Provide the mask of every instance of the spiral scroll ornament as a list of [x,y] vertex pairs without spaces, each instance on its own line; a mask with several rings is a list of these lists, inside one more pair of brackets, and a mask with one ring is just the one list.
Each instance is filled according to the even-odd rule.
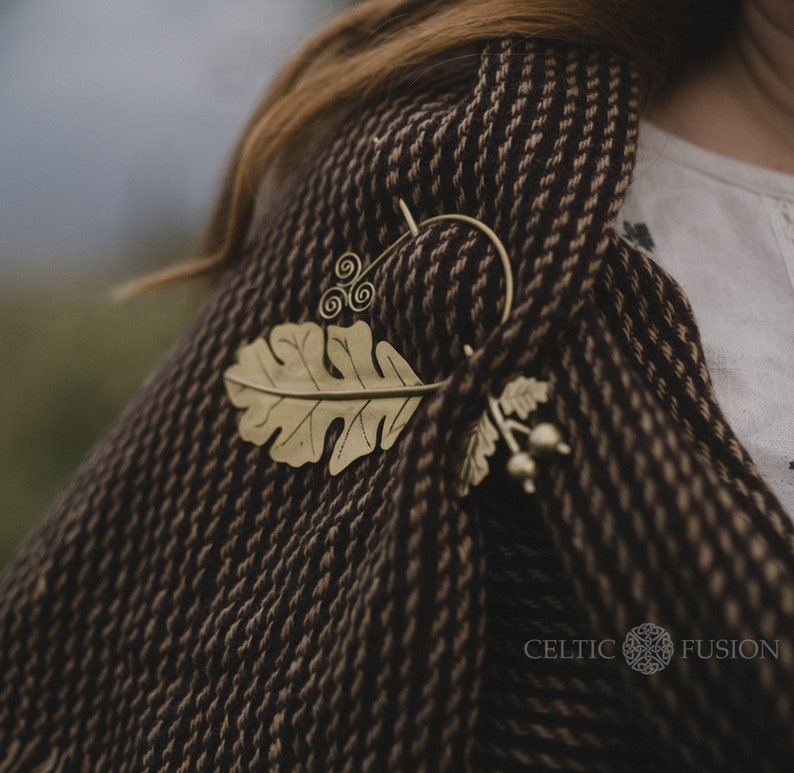
[[375,295],[375,286],[369,281],[362,281],[364,275],[370,269],[364,270],[361,258],[353,252],[348,252],[341,256],[335,264],[335,274],[339,282],[324,292],[320,300],[319,313],[323,319],[331,320],[337,317],[346,307],[355,312],[365,311],[373,302]]
[[332,287],[325,291],[320,299],[319,310],[320,316],[326,320],[333,320],[339,315],[347,304],[348,295],[346,291],[339,287]]

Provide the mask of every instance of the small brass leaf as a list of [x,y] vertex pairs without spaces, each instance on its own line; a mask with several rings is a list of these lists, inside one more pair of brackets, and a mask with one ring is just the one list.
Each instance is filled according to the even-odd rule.
[[[282,324],[273,328],[268,341],[261,337],[240,350],[237,363],[224,373],[228,396],[234,405],[245,410],[238,428],[243,439],[261,446],[277,433],[270,450],[272,459],[297,467],[320,459],[327,431],[334,420],[343,419],[344,427],[334,446],[329,464],[330,473],[336,475],[355,460],[380,447],[385,450],[392,446],[418,406],[425,387],[402,356],[387,342],[378,342],[373,357],[371,328],[360,320],[350,327],[328,326],[327,339],[322,328],[314,323]],[[325,354],[342,377],[337,377],[328,372],[323,360]]]
[[499,398],[499,404],[503,412],[507,415],[518,415],[522,420],[526,420],[537,407],[539,403],[545,403],[548,399],[548,383],[539,381],[533,378],[519,377],[508,383]]
[[[455,487],[458,494],[464,497],[472,486],[476,486],[488,476],[490,470],[488,460],[494,453],[500,436],[504,439],[514,459],[521,460],[523,474],[531,468],[534,472],[534,461],[523,450],[514,433],[529,434],[530,429],[514,419],[505,418],[514,415],[526,421],[539,404],[548,401],[549,384],[535,379],[521,376],[509,382],[498,399],[489,398],[489,406],[479,419],[464,430],[457,444],[457,452],[451,457],[457,471],[455,478]],[[525,486],[532,486],[533,472]]]
[[496,451],[496,443],[499,438],[499,433],[489,418],[487,413],[483,413],[478,420],[467,427],[460,440],[460,451],[457,463],[459,472],[456,482],[457,493],[461,496],[465,496],[471,487],[479,485],[489,474],[489,467],[488,458]]

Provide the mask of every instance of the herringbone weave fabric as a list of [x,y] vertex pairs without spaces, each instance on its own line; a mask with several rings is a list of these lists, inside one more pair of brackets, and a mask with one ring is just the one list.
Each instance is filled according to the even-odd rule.
[[[609,53],[504,40],[486,45],[455,73],[428,70],[358,113],[317,142],[266,208],[247,245],[188,330],[5,573],[0,598],[0,771],[377,771],[558,770],[570,771],[789,770],[794,759],[794,540],[789,522],[727,426],[714,399],[691,313],[679,289],[658,267],[620,241],[610,227],[631,175],[637,119],[636,86],[630,65]],[[405,231],[397,199],[404,198],[418,220],[445,213],[469,214],[493,228],[507,246],[516,279],[516,302],[508,321],[499,324],[504,281],[496,253],[482,234],[458,224],[434,224],[392,254],[375,272],[376,302],[363,314],[344,313],[341,325],[363,318],[408,360],[425,383],[447,379],[420,407],[395,447],[366,456],[333,478],[326,459],[339,430],[329,433],[323,463],[296,468],[271,461],[265,449],[243,442],[221,378],[241,347],[283,322],[319,321],[317,306],[338,257],[350,250],[372,258]],[[465,499],[454,494],[449,473],[456,437],[483,410],[485,398],[519,374],[546,379],[552,387],[543,415],[560,426],[573,454],[541,463],[537,493],[530,497],[505,477],[498,457],[488,480]],[[526,639],[615,639],[645,620],[665,627],[674,638],[780,640],[778,659],[674,661],[663,672],[646,677],[614,659],[527,659]]]

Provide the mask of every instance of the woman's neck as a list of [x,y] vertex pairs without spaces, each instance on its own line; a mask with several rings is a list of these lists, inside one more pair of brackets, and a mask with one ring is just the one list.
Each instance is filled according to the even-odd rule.
[[712,62],[683,80],[672,92],[652,106],[647,117],[656,125],[707,149],[744,161],[794,175],[794,0],[746,0],[738,30],[724,51]]

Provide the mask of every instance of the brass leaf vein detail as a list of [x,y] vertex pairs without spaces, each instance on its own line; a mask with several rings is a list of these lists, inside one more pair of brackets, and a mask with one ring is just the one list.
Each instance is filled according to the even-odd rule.
[[[387,342],[379,341],[373,350],[372,331],[367,323],[359,321],[348,327],[329,325],[326,333],[315,323],[287,323],[274,327],[267,341],[261,337],[240,350],[237,363],[224,372],[224,380],[231,403],[244,410],[238,428],[243,439],[262,446],[276,435],[269,450],[271,459],[297,467],[320,460],[329,426],[337,419],[344,421],[342,431],[333,447],[328,470],[336,475],[357,459],[374,451],[378,446],[385,450],[392,447],[420,403],[423,393],[434,390],[438,385],[424,385],[403,357]],[[325,356],[340,376],[333,375],[325,365]]]

